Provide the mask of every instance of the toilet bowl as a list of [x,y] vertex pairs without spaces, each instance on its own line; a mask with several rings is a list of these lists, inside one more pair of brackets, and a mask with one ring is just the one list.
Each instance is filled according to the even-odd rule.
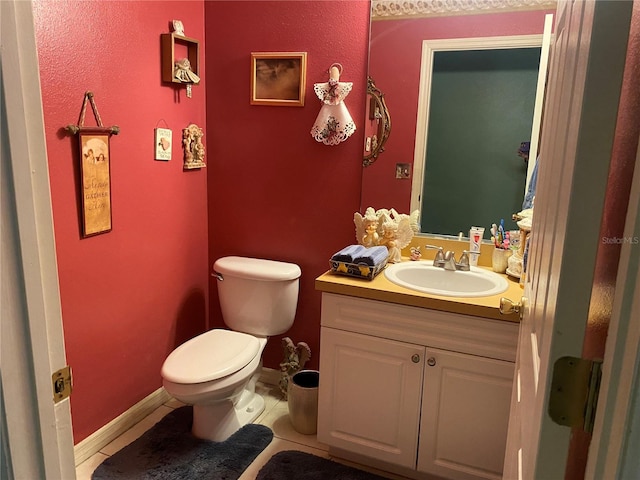
[[163,386],[170,395],[184,403],[193,405],[194,414],[192,432],[196,437],[216,441],[223,441],[242,426],[253,421],[264,409],[264,400],[255,391],[255,385],[260,373],[262,353],[266,345],[268,336],[283,333],[291,327],[296,311],[300,268],[294,264],[269,260],[240,257],[223,257],[214,264],[215,275],[218,279],[219,295],[224,322],[234,330],[213,329],[195,337],[176,348],[167,358],[162,367]]
[[267,338],[259,338],[243,333],[220,329],[214,329],[198,336],[181,345],[169,355],[162,368],[163,384],[168,393],[181,402],[194,405],[193,434],[198,437],[221,442],[243,425],[252,421],[264,410],[264,400],[254,392],[255,383],[248,385],[261,363],[261,354],[267,342]]

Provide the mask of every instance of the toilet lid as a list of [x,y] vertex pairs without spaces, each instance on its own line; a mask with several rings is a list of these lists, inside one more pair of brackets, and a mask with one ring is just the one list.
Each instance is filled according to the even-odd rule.
[[161,374],[163,378],[171,382],[185,384],[200,383],[215,380],[234,373],[248,364],[259,352],[260,346],[257,338],[244,333],[220,329],[215,329],[204,333],[188,341],[177,348],[168,356],[163,365]]

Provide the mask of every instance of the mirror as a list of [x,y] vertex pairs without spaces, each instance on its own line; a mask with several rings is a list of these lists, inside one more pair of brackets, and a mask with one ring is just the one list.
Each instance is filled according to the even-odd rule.
[[[425,138],[417,138],[422,67],[424,59],[423,41],[472,38],[497,38],[519,36],[542,36],[546,14],[555,12],[555,1],[537,0],[533,6],[531,0],[512,0],[505,2],[486,0],[431,2],[373,0],[370,42],[369,75],[375,79],[377,88],[382,91],[389,110],[394,119],[394,130],[384,147],[384,152],[375,163],[363,168],[361,207],[362,212],[369,206],[376,208],[393,208],[407,214],[416,208],[412,200],[412,184],[423,183],[422,172],[416,170],[416,158],[424,157],[427,147]],[[428,233],[437,235],[467,232],[472,224],[488,221],[481,219],[473,223],[467,217],[458,221],[450,210],[450,201],[453,197],[450,190],[451,181],[438,182],[437,178],[430,181],[440,189],[437,199],[443,203],[436,205],[423,205],[421,211],[436,210],[450,217],[455,228],[445,232],[435,224]],[[491,171],[488,165],[485,170],[486,178],[479,180],[478,173],[468,174],[457,166],[452,178],[458,178],[457,183],[473,182],[478,187],[476,195],[501,195],[501,171]],[[516,170],[519,183],[516,201],[521,206],[528,167],[517,152],[521,142],[530,138],[519,138],[501,148],[508,149],[503,170]],[[473,205],[473,196],[467,185],[463,194],[454,195],[468,206]],[[494,222],[510,219],[510,213],[486,212]],[[487,163],[473,149],[467,155],[475,162],[483,165]],[[479,122],[477,130],[491,128],[491,122]],[[429,160],[427,156],[425,172],[428,184]],[[508,212],[512,213],[520,209],[508,207]],[[455,136],[449,144],[458,143]],[[413,199],[422,194],[414,192]]]
[[518,147],[531,138],[540,56],[540,35],[501,38],[497,43],[484,39],[424,41],[423,46],[426,61],[422,61],[420,94],[418,104],[419,115],[416,130],[416,149],[425,153],[414,158],[411,199],[412,208],[422,212],[420,224],[423,231],[454,235],[462,231],[466,233],[472,225],[488,227],[522,209],[527,170],[527,164],[517,155]]
[[377,88],[373,79],[368,76],[366,109],[365,130],[365,144],[363,162],[363,166],[366,167],[374,163],[384,148],[391,131],[391,121],[389,112],[384,98],[384,94]]

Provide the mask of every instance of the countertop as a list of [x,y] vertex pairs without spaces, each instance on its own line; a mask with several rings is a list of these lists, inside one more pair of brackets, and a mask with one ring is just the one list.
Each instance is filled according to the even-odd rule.
[[524,293],[518,281],[504,274],[508,282],[508,287],[506,291],[500,294],[486,297],[453,297],[433,295],[412,290],[395,284],[388,280],[382,271],[372,280],[350,277],[328,271],[315,279],[315,288],[319,291],[375,300],[448,312],[506,321],[519,322],[519,315],[515,313],[504,315],[500,314],[499,309],[500,298],[505,297],[515,302],[519,302]]

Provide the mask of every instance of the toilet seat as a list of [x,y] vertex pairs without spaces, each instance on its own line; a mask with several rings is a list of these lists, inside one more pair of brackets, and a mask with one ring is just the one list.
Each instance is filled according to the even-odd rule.
[[174,383],[185,384],[201,383],[216,380],[235,373],[250,363],[261,351],[259,339],[249,334],[223,329],[214,329],[195,337],[176,348],[167,358],[163,365],[161,373],[164,379]]

